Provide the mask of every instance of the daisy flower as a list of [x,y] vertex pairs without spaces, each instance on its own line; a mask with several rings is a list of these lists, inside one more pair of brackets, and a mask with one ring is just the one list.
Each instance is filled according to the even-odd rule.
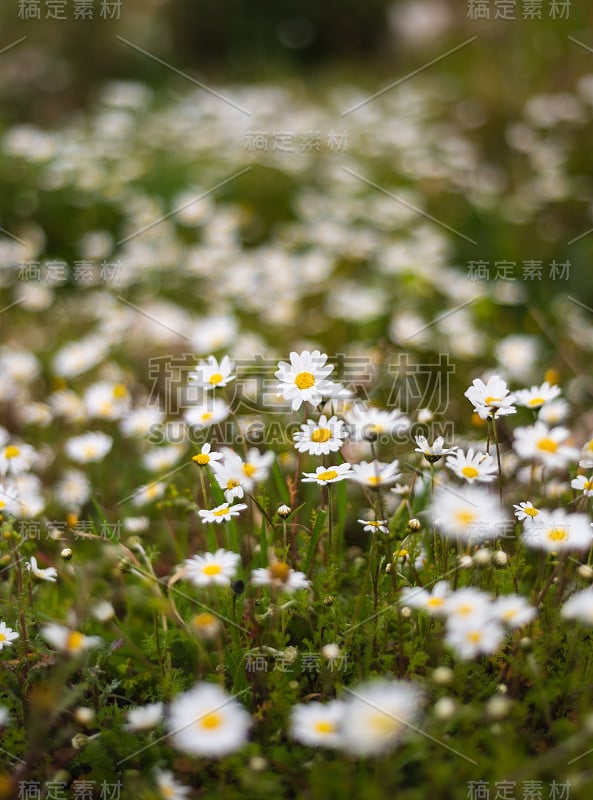
[[576,592],[563,604],[561,611],[561,616],[567,619],[576,619],[591,625],[593,625],[593,586]]
[[109,343],[96,336],[91,335],[84,339],[69,343],[60,349],[53,359],[53,367],[55,374],[65,378],[70,378],[82,374],[105,359],[109,350]]
[[330,397],[338,393],[342,389],[341,385],[327,380],[328,375],[334,370],[334,365],[326,364],[328,356],[315,349],[312,353],[304,350],[299,354],[294,351],[290,353],[290,363],[280,361],[275,375],[279,381],[277,395],[285,400],[291,402],[292,411],[298,410],[304,401],[316,407],[320,404],[324,397]]
[[342,738],[344,750],[354,755],[363,756],[382,755],[395,747],[406,732],[408,726],[414,722],[417,716],[421,701],[420,692],[410,682],[375,679],[349,691],[345,705],[342,726]]
[[154,407],[146,407],[127,412],[120,421],[119,427],[124,437],[143,437],[150,433],[153,429],[159,426],[164,422],[165,416],[164,412]]
[[184,418],[188,426],[195,429],[200,430],[219,423],[225,420],[228,416],[230,412],[230,408],[223,400],[216,398],[209,398],[206,402],[198,404],[185,410],[184,414]]
[[415,452],[421,453],[429,463],[434,463],[439,460],[445,455],[453,454],[457,449],[456,445],[450,448],[446,448],[443,446],[445,442],[444,437],[438,436],[434,441],[432,445],[430,445],[427,438],[422,435],[415,436],[416,445]]
[[219,618],[208,612],[200,612],[192,617],[189,623],[192,630],[198,637],[206,641],[209,641],[217,637],[221,629],[221,624]]
[[155,774],[155,781],[162,800],[186,800],[190,795],[191,790],[190,787],[185,786],[176,781],[173,774],[169,771],[164,771],[156,769]]
[[13,641],[19,637],[19,633],[8,627],[4,621],[0,621],[0,651],[6,646],[12,645]]
[[578,491],[583,491],[584,496],[588,497],[593,496],[593,477],[586,478],[584,475],[579,475],[571,481],[571,487]]
[[493,418],[497,415],[501,416],[517,412],[514,407],[515,397],[509,393],[506,382],[498,376],[491,376],[487,383],[480,379],[474,379],[472,384],[464,394],[472,404],[475,412],[483,419]]
[[83,396],[83,401],[86,407],[86,411],[90,418],[98,418],[110,420],[119,420],[130,410],[131,400],[130,395],[126,387],[122,384],[114,384],[106,382],[100,382],[92,385],[86,390]]
[[240,512],[248,506],[243,503],[235,504],[231,506],[228,502],[226,502],[212,509],[200,509],[198,513],[204,523],[220,523],[230,521],[232,517],[239,516]]
[[513,594],[499,596],[494,602],[492,611],[493,617],[509,628],[517,628],[529,623],[534,619],[537,613],[536,609],[522,596]]
[[579,465],[580,467],[585,469],[589,469],[593,468],[593,438],[590,438],[583,446],[581,450]]
[[21,444],[11,443],[0,448],[0,474],[5,476],[8,472],[12,475],[19,475],[29,471],[33,465],[36,455],[34,450],[29,444]]
[[72,437],[66,441],[65,447],[65,451],[68,457],[74,461],[82,464],[101,461],[111,449],[113,442],[112,437],[102,432],[89,432],[78,436]]
[[385,534],[389,534],[389,529],[387,526],[389,520],[371,520],[357,519],[358,522],[363,525],[363,531],[373,533],[381,532]]
[[295,448],[300,452],[306,452],[312,455],[326,455],[330,453],[339,451],[348,435],[344,421],[340,420],[334,415],[328,420],[326,415],[321,415],[318,422],[308,419],[306,423],[300,426],[301,430],[294,433]]
[[91,492],[91,483],[82,471],[75,469],[67,469],[62,478],[54,487],[54,493],[61,505],[70,508],[80,509],[89,499]]
[[166,486],[165,482],[152,482],[152,483],[144,485],[138,488],[132,497],[132,502],[134,506],[139,507],[150,503],[162,498],[165,492]]
[[339,700],[334,700],[327,703],[313,702],[305,704],[297,704],[291,708],[289,729],[291,737],[303,744],[315,747],[339,747],[341,743],[340,729],[344,713],[345,704]]
[[29,562],[25,564],[26,568],[38,579],[50,582],[56,582],[58,575],[57,571],[54,567],[42,568],[38,567],[36,556],[32,556]]
[[525,502],[521,502],[513,505],[514,510],[514,514],[519,521],[534,521],[540,512],[539,509],[535,508],[530,500]]
[[170,705],[168,727],[174,746],[188,754],[210,757],[219,757],[238,750],[246,742],[250,721],[249,714],[235,699],[218,686],[210,683],[202,682],[189,691],[178,695]]
[[230,502],[235,498],[242,498],[246,492],[252,492],[256,484],[266,479],[269,473],[269,469],[275,457],[272,450],[262,454],[256,448],[252,448],[248,451],[245,462],[230,448],[222,448],[223,461],[213,462],[211,466],[214,472],[219,486],[223,489],[226,500]]
[[565,421],[568,416],[570,407],[567,401],[563,399],[559,399],[547,403],[539,409],[538,419],[549,426],[553,426]]
[[578,459],[578,451],[574,448],[565,443],[571,434],[565,427],[557,427],[550,429],[542,422],[536,421],[533,426],[516,428],[514,432],[514,448],[518,455],[525,459],[538,458],[546,468],[559,469],[566,467],[569,461]]
[[474,452],[473,448],[469,448],[467,454],[460,450],[446,459],[446,467],[452,471],[459,477],[471,484],[475,481],[482,482],[489,482],[495,479],[497,475],[497,466],[492,456],[482,453],[478,451]]
[[308,589],[310,586],[310,582],[304,573],[293,570],[287,563],[275,561],[266,568],[259,568],[252,571],[251,579],[252,583],[258,586],[268,586],[288,593],[292,593],[299,589]]
[[0,514],[18,515],[20,502],[18,490],[13,486],[0,483]]
[[537,549],[542,549],[549,552],[557,552],[571,550],[584,550],[590,547],[593,537],[591,530],[591,525],[587,516],[583,514],[569,514],[563,509],[556,509],[552,511],[540,511],[535,522],[524,528],[521,538],[527,546]]
[[315,482],[319,485],[325,485],[338,482],[350,476],[351,472],[351,466],[348,462],[339,465],[327,467],[322,465],[317,467],[314,473],[303,472],[302,482]]
[[546,381],[540,386],[533,386],[529,389],[519,390],[515,391],[516,401],[518,405],[533,409],[538,409],[551,401],[556,399],[562,392],[559,386],[551,385]]
[[346,412],[345,417],[349,427],[350,435],[353,441],[374,441],[380,436],[396,437],[408,430],[410,423],[409,418],[398,409],[387,411],[364,405],[359,403]]
[[142,731],[149,730],[156,726],[162,720],[164,713],[164,705],[161,701],[145,705],[127,710],[125,728],[130,731]]
[[445,635],[445,642],[456,654],[461,660],[467,660],[479,655],[488,655],[496,652],[504,639],[506,633],[500,623],[492,619],[479,619],[472,625],[454,625],[449,627]]
[[226,354],[219,363],[215,355],[209,355],[206,361],[200,360],[196,370],[189,373],[188,380],[199,388],[208,391],[220,387],[224,387],[236,378],[233,374],[234,364]]
[[211,450],[211,446],[209,443],[205,443],[198,454],[192,456],[192,460],[199,466],[204,466],[220,460],[223,458],[223,454]]
[[423,610],[432,616],[439,616],[445,614],[445,602],[451,591],[448,581],[439,581],[432,587],[432,593],[421,587],[404,587],[401,592],[399,605]]
[[443,609],[449,625],[458,627],[462,626],[477,627],[492,616],[491,607],[492,599],[488,593],[472,587],[466,587],[451,593],[446,597]]
[[351,471],[348,476],[352,480],[361,485],[375,489],[392,484],[402,475],[397,472],[399,464],[399,460],[395,459],[390,464],[384,463],[375,460],[369,462],[363,461],[358,464],[352,465]]
[[52,647],[66,654],[75,655],[89,649],[102,645],[102,639],[97,636],[87,636],[80,632],[58,624],[50,624],[45,626],[41,630],[41,635],[48,643]]
[[197,586],[212,585],[228,586],[235,575],[240,562],[240,555],[236,553],[219,548],[215,553],[207,553],[186,559],[184,567],[184,577]]
[[496,501],[487,490],[477,487],[449,488],[441,484],[436,490],[430,510],[432,522],[443,535],[463,542],[475,544],[490,539],[498,538],[505,533],[506,517]]

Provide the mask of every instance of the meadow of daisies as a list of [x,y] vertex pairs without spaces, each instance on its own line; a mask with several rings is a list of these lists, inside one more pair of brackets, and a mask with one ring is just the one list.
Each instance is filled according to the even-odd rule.
[[583,71],[561,91],[524,96],[504,126],[505,158],[488,147],[499,119],[449,75],[419,78],[368,102],[368,90],[340,83],[313,97],[300,84],[223,85],[215,94],[184,86],[156,94],[141,81],[106,83],[91,107],[62,121],[60,127],[4,123],[0,135],[4,191],[0,199],[0,412],[0,798],[326,798],[331,796],[527,800],[585,798],[593,782],[593,515],[592,312],[588,275],[588,157],[580,145],[593,122],[593,76]]

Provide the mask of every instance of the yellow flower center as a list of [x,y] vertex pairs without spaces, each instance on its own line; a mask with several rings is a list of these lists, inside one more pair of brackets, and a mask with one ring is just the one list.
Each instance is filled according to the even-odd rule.
[[523,509],[524,513],[531,517],[535,517],[539,513],[538,509],[537,509],[533,507],[526,507],[524,508]]
[[200,417],[203,422],[205,422],[211,419],[213,415],[213,412],[203,412]]
[[201,453],[197,455],[192,457],[192,460],[196,462],[199,465],[204,465],[208,464],[210,460],[210,456],[209,455],[204,453]]
[[331,722],[326,720],[321,720],[316,722],[314,726],[315,731],[321,734],[329,734],[334,733],[336,729],[335,725]]
[[593,487],[593,479],[589,479],[591,480],[585,480],[583,487],[583,490],[591,490]]
[[0,633],[0,642],[6,641],[7,639],[7,638],[4,633]]
[[229,479],[226,484],[226,488],[228,489],[232,489],[236,488],[240,485],[238,481],[234,479]]
[[477,644],[481,641],[482,637],[482,636],[481,632],[477,631],[472,631],[467,633],[467,640],[473,644]]
[[511,608],[504,612],[503,616],[503,620],[508,621],[512,620],[517,614],[517,609]]
[[558,527],[552,529],[548,531],[547,536],[548,540],[556,542],[565,541],[568,539],[568,532],[566,528]]
[[457,521],[460,525],[467,526],[471,524],[476,518],[476,513],[468,509],[464,509],[459,511],[454,515]]
[[126,397],[128,393],[126,387],[122,384],[118,384],[113,387],[113,391],[112,393],[114,398],[118,399],[122,399]]
[[246,462],[243,466],[243,471],[246,476],[250,478],[253,476],[256,471],[256,467],[252,464]]
[[548,437],[544,437],[537,442],[537,448],[540,450],[551,453],[555,453],[558,448],[558,443],[552,439]]
[[162,797],[166,800],[174,800],[177,794],[176,789],[170,786],[161,786],[160,789]]
[[5,458],[10,459],[17,457],[20,453],[20,449],[14,445],[10,445],[5,448]]
[[84,640],[84,635],[77,631],[71,631],[68,635],[66,641],[66,649],[70,651],[76,651],[80,650],[83,644]]
[[330,429],[326,428],[318,428],[311,433],[311,439],[313,442],[320,443],[326,442],[330,439],[331,435]]
[[401,725],[397,720],[384,713],[378,712],[369,717],[369,726],[374,729],[378,733],[387,736],[393,734]]
[[466,616],[472,613],[474,609],[474,607],[470,604],[465,603],[459,606],[457,610],[460,615]]
[[208,380],[209,383],[214,386],[223,381],[223,375],[220,373],[213,373]]
[[487,396],[484,401],[486,405],[494,405],[492,404],[501,402],[502,398],[493,396]]
[[317,474],[317,479],[323,481],[329,481],[335,479],[339,473],[335,470],[328,470]]
[[94,457],[96,454],[96,449],[94,445],[90,444],[84,448],[84,456],[89,459]]
[[533,397],[535,398],[531,398],[528,402],[528,406],[533,408],[536,407],[543,405],[545,403],[545,399],[542,397]]
[[157,484],[152,484],[147,487],[146,492],[148,498],[153,499],[157,496],[159,492],[159,488]]
[[312,373],[304,371],[297,374],[295,378],[295,384],[299,390],[305,390],[310,388],[315,385],[315,377]]
[[4,501],[0,500],[0,510],[4,508],[6,504],[5,503]]
[[381,482],[381,477],[377,475],[372,475],[367,478],[367,481],[369,485],[374,486],[378,486]]
[[207,612],[203,612],[193,617],[193,624],[197,627],[209,627],[216,623],[216,618],[211,614]]
[[269,573],[273,580],[274,579],[280,581],[284,583],[288,580],[290,573],[290,569],[289,565],[283,562],[276,562],[271,564],[269,568]]
[[101,404],[100,410],[101,414],[105,415],[109,415],[112,411],[112,405],[110,402],[106,401]]
[[228,506],[224,506],[226,507],[213,511],[213,515],[217,517],[225,516],[228,512]]
[[203,574],[208,576],[212,576],[220,574],[222,570],[219,564],[213,563],[206,565],[203,569]]
[[441,607],[444,603],[444,602],[443,598],[439,597],[430,597],[427,602],[428,607],[436,608]]
[[475,467],[471,466],[466,466],[461,469],[461,473],[467,478],[475,478],[479,475],[479,471]]
[[221,726],[223,720],[222,715],[216,712],[212,712],[202,717],[198,720],[198,724],[203,728],[209,730],[213,730]]

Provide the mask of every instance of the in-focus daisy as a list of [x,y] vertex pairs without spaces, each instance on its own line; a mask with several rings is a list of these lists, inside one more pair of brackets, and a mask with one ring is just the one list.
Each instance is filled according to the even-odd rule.
[[112,437],[102,432],[93,431],[78,436],[72,437],[66,441],[65,448],[65,452],[69,458],[78,463],[88,463],[101,461],[111,449],[113,442]]
[[529,547],[550,552],[556,552],[574,550],[585,550],[589,548],[593,540],[590,521],[585,514],[569,514],[563,509],[556,509],[552,511],[540,510],[536,520],[523,529],[521,539]]
[[584,496],[588,497],[593,496],[593,476],[587,477],[583,475],[579,475],[571,481],[571,487],[578,491],[583,491]]
[[423,610],[433,616],[442,616],[445,612],[445,602],[451,591],[448,581],[438,581],[433,587],[431,593],[421,587],[404,587],[401,592],[399,605]]
[[227,354],[220,361],[213,355],[209,355],[206,361],[201,360],[195,370],[189,373],[188,380],[197,387],[206,391],[225,386],[236,378],[232,373],[235,366]]
[[301,430],[294,433],[295,448],[300,452],[306,452],[312,455],[326,455],[330,453],[339,451],[348,435],[344,421],[338,419],[335,415],[328,419],[325,415],[321,415],[318,422],[308,419],[306,423],[300,426]]
[[127,710],[125,728],[130,731],[142,731],[149,730],[156,726],[163,718],[164,714],[164,705],[161,701]]
[[324,398],[336,393],[338,385],[326,379],[333,372],[334,366],[326,363],[328,358],[327,354],[321,354],[318,349],[312,352],[302,350],[300,354],[294,351],[290,353],[290,362],[280,361],[275,376],[279,379],[278,396],[290,402],[293,411],[299,410],[303,402],[307,402],[314,406],[319,405]]
[[578,458],[578,450],[568,444],[570,433],[565,427],[557,427],[550,429],[542,422],[536,421],[533,426],[515,428],[514,434],[514,449],[519,456],[526,459],[536,458],[540,460],[546,468],[557,469],[566,467],[569,462]]
[[36,556],[32,556],[25,566],[32,574],[37,579],[50,582],[56,582],[58,575],[57,571],[54,567],[42,568],[38,567]]
[[15,443],[4,445],[0,450],[0,474],[20,475],[30,470],[34,464],[36,455],[34,450],[29,444]]
[[561,611],[561,615],[567,619],[577,619],[593,626],[593,586],[583,590],[575,592],[563,605]]
[[519,521],[528,521],[526,522],[534,521],[540,512],[536,507],[535,508],[530,500],[513,505],[514,510],[514,514]]
[[226,502],[212,509],[200,509],[198,513],[204,523],[220,523],[230,521],[232,517],[239,516],[240,512],[246,508],[247,508],[247,504],[242,503],[231,505],[227,502]]
[[496,652],[504,639],[506,633],[500,623],[492,619],[476,621],[473,625],[453,625],[448,627],[445,637],[445,643],[452,648],[460,659],[467,660],[479,655],[487,655]]
[[397,470],[399,466],[399,462],[396,458],[390,463],[382,463],[375,459],[371,462],[362,461],[358,464],[353,464],[348,478],[361,485],[376,489],[394,483],[401,475]]
[[509,393],[506,382],[498,376],[491,376],[486,384],[482,379],[474,379],[472,384],[464,394],[472,404],[475,412],[484,420],[492,417],[511,414],[517,412],[514,407],[515,397]]
[[537,613],[536,609],[521,595],[510,594],[498,596],[495,601],[492,609],[493,617],[509,628],[517,628],[529,623],[534,619]]
[[351,466],[348,462],[343,464],[332,466],[319,466],[314,473],[303,472],[302,482],[314,482],[320,485],[325,485],[338,482],[351,476]]
[[80,632],[58,624],[50,624],[45,626],[41,630],[41,635],[48,643],[52,647],[66,654],[75,655],[89,649],[102,645],[102,639],[97,636],[87,636]]
[[210,443],[205,443],[198,454],[192,456],[192,460],[199,466],[205,466],[217,461],[219,461],[223,458],[222,454],[212,450]]
[[0,651],[6,646],[12,645],[13,641],[19,637],[19,633],[8,627],[4,621],[0,621]]
[[514,392],[516,399],[518,405],[533,409],[538,409],[555,399],[561,394],[561,388],[555,385],[551,385],[546,381],[540,386],[532,386],[530,389],[518,390]]
[[371,533],[375,533],[380,532],[385,534],[389,534],[388,520],[370,520],[358,519],[358,522],[363,525],[363,531]]
[[474,452],[473,448],[469,448],[466,454],[459,450],[453,455],[447,457],[446,462],[446,467],[452,471],[459,477],[471,484],[475,481],[482,482],[489,482],[495,479],[497,474],[497,466],[492,456],[478,451]]
[[444,455],[449,455],[454,453],[457,449],[456,445],[449,448],[444,447],[445,442],[444,437],[438,436],[434,441],[432,445],[430,445],[427,438],[423,435],[419,435],[414,437],[417,445],[415,452],[421,453],[429,463],[434,463],[441,459]]
[[341,743],[341,727],[345,705],[341,700],[334,700],[327,703],[313,702],[305,704],[298,704],[292,707],[290,717],[290,734],[292,738],[306,745],[317,747],[339,747]]
[[496,501],[486,489],[475,487],[451,488],[441,484],[436,489],[430,512],[432,521],[439,531],[449,538],[473,544],[500,537],[504,534],[506,523],[506,516]]
[[386,679],[376,679],[348,691],[348,697],[345,704],[342,728],[342,737],[344,749],[354,755],[361,756],[381,755],[393,749],[417,717],[420,708],[421,696],[417,688],[411,683],[403,681],[390,681]]
[[184,414],[184,418],[188,426],[197,430],[200,430],[219,423],[225,420],[228,416],[230,412],[229,406],[222,400],[218,398],[209,398],[204,403],[200,403],[185,410]]
[[288,593],[292,593],[299,589],[308,589],[310,586],[310,582],[304,573],[293,570],[289,565],[283,562],[275,561],[266,568],[259,568],[252,571],[251,580],[254,585],[261,586],[268,586]]
[[219,757],[238,750],[245,743],[250,725],[250,717],[246,710],[231,696],[218,686],[210,683],[203,682],[196,685],[193,689],[177,696],[170,705],[168,727],[174,746],[189,754],[210,757]]
[[381,436],[387,436],[393,438],[399,436],[410,428],[410,419],[398,409],[388,411],[358,403],[346,412],[345,416],[352,440],[357,442],[362,441],[374,441]]
[[208,585],[215,585],[228,586],[234,577],[240,562],[240,555],[236,553],[219,548],[215,553],[206,553],[202,555],[195,555],[185,561],[183,573],[185,578],[189,580],[195,585],[199,586]]
[[174,775],[169,771],[157,770],[155,772],[155,781],[162,800],[186,800],[189,796],[191,791],[190,787],[185,786],[176,781]]
[[219,486],[223,489],[226,500],[231,503],[234,498],[242,498],[246,492],[252,492],[256,483],[266,480],[271,465],[275,457],[273,451],[268,451],[262,454],[255,448],[251,448],[246,455],[246,459],[244,462],[239,455],[229,448],[222,448],[223,460],[211,464]]

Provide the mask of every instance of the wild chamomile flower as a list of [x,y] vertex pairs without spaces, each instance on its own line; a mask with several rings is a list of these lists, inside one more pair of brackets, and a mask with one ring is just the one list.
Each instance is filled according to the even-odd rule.
[[420,708],[421,696],[419,691],[411,682],[382,679],[374,679],[348,691],[342,724],[342,734],[343,748],[351,754],[364,757],[385,754],[395,747],[408,730],[408,726],[415,721]]
[[427,438],[422,435],[418,435],[414,437],[417,445],[415,452],[421,453],[429,463],[434,463],[439,460],[445,455],[453,454],[457,449],[456,445],[449,448],[444,447],[445,442],[444,437],[438,436],[434,441],[432,445],[430,445]]
[[563,604],[560,615],[566,619],[575,619],[593,626],[593,587],[590,587],[576,592]]
[[209,612],[203,611],[196,614],[189,620],[189,624],[192,630],[197,636],[205,641],[209,641],[215,639],[218,635],[221,629],[221,623],[219,618]]
[[325,415],[321,415],[318,422],[308,419],[306,423],[301,425],[301,430],[294,433],[295,448],[300,452],[306,452],[312,455],[326,455],[330,453],[339,451],[348,435],[344,421],[338,419],[335,415],[328,419]]
[[546,380],[541,386],[534,385],[530,389],[518,390],[514,392],[516,399],[518,405],[533,409],[539,409],[546,404],[556,399],[561,393],[560,387],[555,385],[550,385]]
[[25,566],[31,573],[37,579],[50,582],[56,582],[58,575],[57,571],[54,567],[42,568],[38,567],[36,556],[32,556]]
[[482,379],[474,379],[472,384],[464,394],[472,404],[475,412],[483,419],[493,418],[499,416],[511,414],[517,412],[513,404],[515,400],[514,395],[509,393],[506,382],[497,376],[491,376],[486,384]]
[[182,455],[185,449],[184,445],[172,444],[164,446],[156,447],[143,454],[141,461],[143,467],[150,472],[165,472],[178,462]]
[[332,396],[341,387],[326,378],[333,372],[334,366],[326,363],[328,358],[327,354],[322,354],[318,349],[312,352],[302,350],[300,354],[294,351],[290,353],[290,362],[280,361],[275,376],[279,379],[278,396],[290,401],[293,412],[298,410],[304,401],[316,407],[320,404],[324,397]]
[[485,489],[478,487],[448,487],[442,484],[436,489],[430,512],[432,521],[439,531],[447,537],[461,542],[475,544],[490,539],[495,539],[503,534],[506,522],[506,516],[493,496]]
[[134,506],[139,507],[146,505],[162,498],[164,495],[166,488],[166,484],[163,482],[152,482],[138,488],[134,493],[131,499]]
[[442,616],[445,612],[445,602],[451,591],[449,583],[443,580],[434,584],[431,593],[421,587],[404,587],[401,592],[399,605],[423,610],[432,616]]
[[191,792],[191,788],[179,783],[175,778],[172,772],[163,770],[155,769],[155,781],[162,800],[187,800]]
[[566,467],[569,462],[578,459],[578,451],[568,443],[570,432],[565,427],[557,427],[550,429],[542,422],[536,421],[533,426],[516,428],[514,432],[514,449],[519,456],[525,459],[539,459],[548,469],[560,469]]
[[375,459],[371,462],[363,461],[357,464],[353,464],[348,478],[361,485],[376,489],[384,486],[388,486],[396,481],[401,475],[397,470],[399,466],[399,462],[396,458],[390,463],[383,463]]
[[548,552],[558,552],[574,550],[585,550],[590,547],[593,540],[590,521],[586,515],[578,513],[570,514],[563,509],[556,509],[552,511],[541,510],[535,521],[524,528],[521,537],[522,541],[529,547],[544,550]]
[[68,343],[58,351],[53,360],[53,367],[55,374],[67,378],[74,377],[87,371],[105,359],[109,349],[109,343],[98,336],[91,335],[79,341]]
[[385,534],[389,534],[388,520],[371,520],[357,519],[358,522],[363,525],[363,531],[373,533],[381,532]]
[[20,507],[19,493],[16,487],[9,484],[0,483],[0,515],[19,515],[19,505]]
[[446,596],[443,609],[449,625],[474,627],[492,616],[491,609],[492,599],[488,593],[472,587],[466,587],[452,592]]
[[212,450],[210,443],[205,443],[198,454],[192,456],[192,460],[199,466],[203,466],[210,465],[214,462],[219,461],[223,458],[222,454]]
[[241,560],[239,554],[219,548],[215,553],[206,553],[186,559],[184,565],[183,576],[197,586],[212,585],[228,586],[234,577]]
[[262,454],[255,448],[251,448],[246,455],[246,459],[244,462],[239,455],[229,448],[222,448],[223,460],[211,464],[219,486],[223,489],[226,500],[230,502],[235,498],[242,498],[246,492],[252,492],[256,484],[266,479],[271,465],[275,457],[273,451],[268,451]]
[[266,568],[259,568],[252,571],[251,577],[251,581],[254,585],[261,586],[270,586],[276,589],[290,594],[300,589],[306,589],[310,588],[310,582],[304,573],[293,570],[289,565],[284,562],[275,561]]
[[388,411],[358,403],[345,413],[345,418],[349,428],[351,439],[356,442],[365,441],[374,441],[381,436],[396,437],[410,428],[410,419],[398,409]]
[[525,501],[513,505],[514,510],[514,514],[519,521],[533,522],[541,511],[535,507],[534,507],[531,501]]
[[478,451],[474,452],[473,448],[469,448],[466,454],[459,450],[453,455],[447,457],[446,462],[446,467],[452,471],[459,477],[471,484],[475,481],[482,482],[489,482],[495,479],[497,474],[497,466],[492,456],[482,453]]
[[467,660],[480,655],[488,655],[496,652],[505,638],[505,631],[499,622],[493,619],[476,619],[473,624],[449,625],[447,629],[444,641],[456,654],[461,660]]
[[184,418],[188,426],[197,430],[201,430],[224,421],[228,416],[230,412],[229,406],[222,399],[209,397],[206,401],[186,409],[184,413]]
[[593,438],[591,438],[587,441],[586,441],[581,450],[579,465],[580,467],[585,469],[589,469],[593,468]]
[[97,418],[111,420],[119,420],[129,411],[131,404],[131,398],[128,390],[125,385],[117,383],[98,382],[87,388],[82,398],[85,404],[87,413],[90,418]]
[[226,502],[212,509],[201,509],[197,512],[204,523],[220,523],[230,521],[232,517],[239,516],[240,512],[247,508],[247,504],[242,503],[231,505],[227,502]]
[[164,422],[165,416],[164,412],[154,407],[144,407],[127,412],[120,420],[119,427],[124,437],[144,437],[154,429],[159,427]]
[[303,472],[302,482],[314,482],[320,485],[326,485],[331,483],[335,483],[350,477],[352,469],[349,463],[332,466],[318,466],[314,473]]
[[52,623],[41,628],[41,635],[51,647],[64,653],[70,655],[76,655],[88,649],[100,646],[103,640],[97,636],[87,636],[80,632],[61,625]]
[[12,645],[13,641],[19,637],[19,633],[8,627],[4,621],[0,621],[0,651],[6,646]]
[[537,611],[523,596],[514,594],[500,595],[494,602],[492,610],[493,616],[509,628],[516,628],[527,624],[535,618]]
[[0,450],[0,474],[20,475],[30,470],[35,462],[36,454],[31,445],[13,442],[4,446]]
[[538,415],[538,419],[548,426],[554,426],[563,422],[567,419],[570,409],[568,402],[561,398],[559,399],[548,402],[539,409]]
[[66,455],[72,460],[82,464],[101,461],[111,449],[113,442],[112,437],[102,432],[94,431],[70,438],[66,441],[65,448]]
[[133,708],[127,710],[125,728],[130,731],[143,731],[152,729],[163,719],[164,713],[164,705],[161,701]]
[[587,477],[583,475],[579,475],[571,481],[571,487],[578,491],[582,491],[584,496],[588,497],[593,496],[593,476]]
[[71,509],[80,509],[89,499],[91,492],[91,485],[85,473],[77,469],[68,469],[64,473],[60,481],[55,485],[53,490],[56,497],[60,504],[65,507]]
[[206,361],[201,360],[195,370],[189,373],[188,380],[199,388],[208,391],[217,388],[226,386],[230,382],[236,379],[233,373],[234,365],[227,354],[219,362],[214,355],[209,355]]
[[292,738],[306,745],[317,747],[339,747],[341,743],[341,727],[345,705],[341,700],[333,700],[327,703],[315,702],[297,704],[292,707],[290,717],[290,734]]
[[174,699],[169,708],[168,725],[174,746],[188,754],[209,757],[220,757],[240,749],[246,741],[250,722],[249,714],[236,700],[217,685],[203,681],[187,692],[180,694]]

